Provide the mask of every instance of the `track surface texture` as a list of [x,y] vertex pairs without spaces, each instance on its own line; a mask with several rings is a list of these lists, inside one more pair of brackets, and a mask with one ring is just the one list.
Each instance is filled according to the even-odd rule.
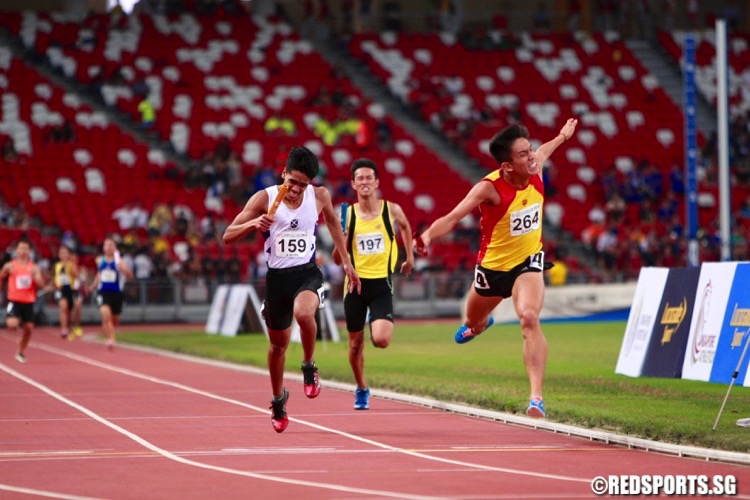
[[263,371],[118,346],[111,352],[91,334],[75,342],[62,341],[52,328],[37,328],[23,365],[14,359],[17,337],[3,332],[0,340],[0,498],[207,499],[289,498],[324,499],[390,498],[514,499],[531,498],[593,498],[592,479],[600,475],[735,475],[739,498],[750,498],[750,467],[646,452],[513,424],[459,414],[374,396],[369,411],[353,411],[353,392],[326,382],[322,366],[323,390],[318,399],[306,399],[299,376],[287,375],[289,427],[283,434],[274,433],[270,419],[270,382]]

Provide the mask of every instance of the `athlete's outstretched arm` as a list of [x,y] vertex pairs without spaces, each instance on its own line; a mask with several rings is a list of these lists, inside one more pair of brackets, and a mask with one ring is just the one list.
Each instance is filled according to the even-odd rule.
[[[467,194],[462,201],[458,203],[454,209],[446,215],[434,221],[429,228],[419,236],[424,244],[420,253],[426,256],[429,245],[432,240],[448,233],[467,215],[476,209],[481,203],[486,203],[494,205],[500,203],[500,196],[492,183],[485,181],[479,181]],[[421,246],[417,244],[417,249]]]
[[546,161],[559,146],[571,139],[575,132],[578,121],[577,119],[569,118],[560,130],[559,134],[553,139],[541,145],[535,152],[536,160],[539,166],[539,175],[542,176],[542,167]]
[[243,209],[226,229],[223,235],[223,239],[224,243],[231,243],[240,239],[254,230],[259,229],[264,232],[269,229],[274,220],[273,216],[266,215],[268,206],[268,194],[266,190],[262,190],[255,193],[248,201]]

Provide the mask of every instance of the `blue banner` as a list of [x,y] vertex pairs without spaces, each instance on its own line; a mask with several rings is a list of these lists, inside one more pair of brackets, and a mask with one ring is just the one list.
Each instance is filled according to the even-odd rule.
[[[727,384],[731,382],[733,374],[737,366],[750,331],[750,289],[748,285],[750,281],[750,264],[742,263],[737,266],[731,291],[728,299],[727,306],[710,377],[710,382]],[[750,355],[746,355],[739,372],[736,385],[742,385],[748,366]]]
[[693,267],[700,266],[699,257],[699,247],[697,238],[698,226],[698,213],[697,200],[698,196],[696,170],[696,165],[698,153],[697,144],[697,124],[696,120],[697,106],[697,96],[695,79],[696,73],[696,45],[695,36],[691,33],[686,33],[684,39],[684,55],[683,106],[685,143],[685,187],[686,201],[685,206],[686,214],[686,234],[688,241],[688,266]]

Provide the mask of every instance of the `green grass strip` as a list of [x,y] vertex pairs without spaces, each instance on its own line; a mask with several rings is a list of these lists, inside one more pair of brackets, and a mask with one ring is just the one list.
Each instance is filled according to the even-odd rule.
[[[632,378],[614,374],[625,326],[624,322],[586,323],[544,323],[543,329],[550,345],[545,387],[545,402],[548,412],[548,420],[670,443],[741,452],[750,452],[750,430],[735,426],[736,419],[750,417],[750,388],[734,386],[716,432],[712,427],[727,389],[726,385],[675,379]],[[370,387],[423,396],[499,411],[522,414],[528,402],[528,381],[522,360],[522,338],[518,325],[497,325],[469,344],[457,345],[452,339],[458,324],[426,320],[422,322],[397,322],[393,340],[388,349],[376,349],[368,342],[365,349],[366,377]],[[204,357],[265,368],[268,342],[262,334],[243,334],[233,337],[208,335],[203,332],[176,329],[172,331],[120,333],[118,337],[121,341]],[[342,331],[342,343],[318,342],[315,357],[323,379],[353,383],[348,357],[347,333]],[[291,344],[287,353],[287,371],[297,370],[302,356],[301,344]]]

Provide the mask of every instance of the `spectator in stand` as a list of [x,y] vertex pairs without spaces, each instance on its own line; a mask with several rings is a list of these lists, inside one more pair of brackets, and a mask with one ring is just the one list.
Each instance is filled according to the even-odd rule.
[[744,200],[736,215],[737,215],[738,221],[742,224],[746,224],[750,223],[750,194]]
[[648,163],[644,170],[644,193],[646,198],[653,202],[657,202],[661,198],[663,190],[663,183],[664,181],[662,172],[657,165],[652,162],[648,162]]
[[297,135],[297,127],[296,123],[292,118],[276,113],[267,119],[264,125],[264,129],[266,133],[273,137],[293,137]]
[[643,262],[639,243],[635,241],[629,241],[624,256],[624,262],[622,262],[622,266],[624,274],[624,278],[627,280],[633,280],[638,278],[642,266],[643,268]]
[[200,242],[205,243],[215,241],[217,240],[217,236],[218,234],[216,226],[215,215],[209,211],[201,218],[200,225]]
[[599,236],[596,243],[596,248],[599,261],[599,267],[604,271],[607,276],[611,278],[614,271],[620,254],[619,249],[619,229],[614,221],[607,221],[607,227]]
[[150,280],[154,271],[154,264],[147,249],[139,249],[137,252],[133,260],[134,264],[134,275],[137,280]]
[[137,108],[141,116],[141,120],[140,125],[143,130],[149,130],[154,126],[156,118],[156,113],[155,109],[148,96],[149,95],[144,95],[139,103]]
[[563,286],[567,284],[568,275],[569,271],[568,266],[565,262],[563,249],[561,247],[556,256],[555,252],[551,252],[549,259],[555,264],[552,268],[546,271],[548,284],[551,286]]
[[624,215],[627,208],[627,204],[620,194],[615,191],[605,205],[605,211],[606,211],[608,220],[618,222]]
[[393,151],[393,134],[391,126],[384,117],[376,121],[374,129],[377,148],[382,151]]
[[2,156],[4,161],[9,162],[14,162],[18,160],[18,154],[15,147],[15,143],[13,137],[7,137],[3,145],[2,150]]
[[241,283],[243,271],[241,262],[239,258],[237,248],[232,246],[230,256],[224,263],[224,274],[225,280],[229,283]]
[[171,232],[173,220],[173,211],[170,207],[171,203],[169,205],[164,203],[158,203],[154,208],[148,222],[148,231],[150,235],[165,235]]
[[253,178],[254,192],[262,191],[268,187],[275,185],[279,177],[272,165],[262,165]]
[[184,267],[182,267],[181,277],[184,282],[196,284],[205,282],[205,276],[203,273],[201,258],[200,254],[196,252],[192,252],[190,258]]
[[533,29],[536,31],[548,32],[551,28],[551,21],[546,6],[544,2],[539,2],[535,11],[533,15]]
[[656,218],[660,223],[665,224],[669,222],[677,213],[679,206],[679,204],[674,192],[668,190],[660,202],[656,212]]
[[71,230],[66,230],[63,234],[61,240],[61,244],[69,248],[74,254],[79,250],[80,244],[77,235]]
[[3,198],[0,198],[0,225],[10,225],[10,221],[12,212],[10,208]]
[[139,200],[126,202],[121,208],[115,210],[112,214],[112,219],[118,220],[118,224],[121,231],[127,231],[134,228],[139,229],[148,227],[148,212],[142,208],[140,201]]
[[383,26],[386,31],[400,32],[402,28],[402,16],[399,3],[395,1],[386,1],[383,5]]
[[699,18],[699,0],[686,0],[685,4],[687,17],[690,29],[696,29],[700,27]]
[[66,119],[62,125],[56,125],[52,127],[47,138],[48,142],[61,143],[73,143],[76,139],[75,132],[71,121]]
[[568,31],[572,33],[576,32],[580,27],[581,13],[581,9],[580,0],[568,0],[568,13],[567,17],[568,21]]

